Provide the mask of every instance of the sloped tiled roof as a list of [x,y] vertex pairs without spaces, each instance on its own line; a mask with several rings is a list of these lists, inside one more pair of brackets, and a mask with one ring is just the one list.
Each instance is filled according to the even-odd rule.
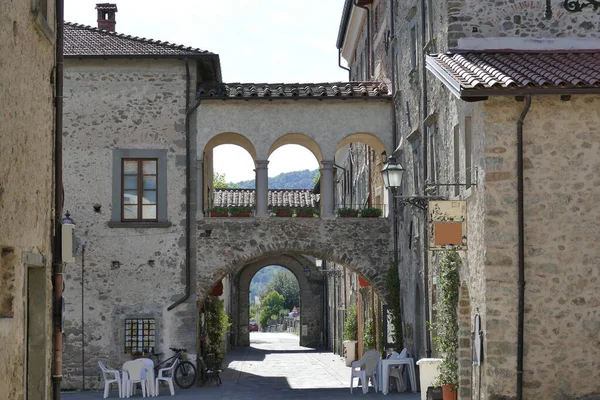
[[65,22],[64,27],[64,55],[67,57],[100,57],[104,56],[147,57],[168,57],[213,55],[213,53],[196,48],[183,46],[161,41],[132,36],[96,28],[89,26],[80,24]]
[[360,99],[369,98],[385,98],[390,97],[387,87],[382,82],[339,82],[335,83],[294,83],[290,84],[278,83],[273,84],[263,83],[226,83],[217,85],[205,86],[198,92],[199,98],[226,99],[262,99],[266,100],[308,98],[318,99],[333,98],[356,98]]
[[427,68],[450,88],[457,97],[527,94],[556,92],[565,94],[593,92],[600,92],[600,50],[585,52],[461,52],[427,55]]
[[[312,193],[311,189],[273,189],[268,191],[268,201],[269,207],[276,206],[301,207],[316,207],[318,201],[320,196]],[[213,206],[225,207],[230,206],[253,206],[255,203],[255,189],[215,189],[213,193]]]

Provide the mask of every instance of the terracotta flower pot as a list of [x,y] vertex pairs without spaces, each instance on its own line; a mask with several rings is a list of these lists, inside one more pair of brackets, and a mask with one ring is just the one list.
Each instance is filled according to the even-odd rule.
[[211,217],[227,217],[228,215],[228,213],[226,212],[215,211],[211,211],[210,214]]
[[276,213],[277,218],[278,217],[291,217],[292,215],[291,211],[285,210],[281,210]]
[[448,384],[450,385],[442,385],[442,390],[443,400],[457,400],[457,389],[456,385],[452,384]]

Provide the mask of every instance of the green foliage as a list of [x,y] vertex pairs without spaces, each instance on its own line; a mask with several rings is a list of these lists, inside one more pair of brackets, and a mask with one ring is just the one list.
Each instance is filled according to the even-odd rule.
[[235,215],[246,211],[251,212],[253,211],[253,207],[247,206],[232,206],[228,208],[231,215]]
[[206,353],[209,354],[215,354],[216,359],[219,364],[223,361],[223,340],[230,326],[229,319],[224,309],[223,300],[222,300],[215,296],[208,296],[204,303],[206,319],[207,340]]
[[357,305],[353,305],[353,306],[347,309],[346,312],[344,325],[344,329],[343,340],[357,340],[358,336],[358,324],[357,309]]
[[219,172],[214,172],[213,175],[213,188],[217,189],[230,188],[236,188],[239,186],[237,185],[227,181],[225,174],[217,173]]
[[283,271],[289,271],[281,266],[274,265],[270,265],[263,268],[256,273],[252,279],[250,285],[251,296],[250,301],[252,304],[254,301],[254,296],[262,296],[264,289],[271,280],[275,272],[280,270]]
[[284,301],[284,297],[275,291],[271,291],[263,300],[261,304],[261,313],[259,317],[259,324],[263,329],[267,327],[269,320],[278,318],[279,313],[283,308]]
[[294,306],[298,306],[300,303],[300,293],[298,281],[290,271],[286,269],[274,271],[271,279],[261,293],[262,298],[266,296],[273,291],[278,293],[283,296],[284,300],[283,303],[283,307],[286,311],[286,316]]
[[320,178],[320,171],[317,170],[317,172],[313,179],[313,186],[317,184],[319,182]]
[[435,333],[434,339],[437,349],[441,354],[443,360],[439,366],[440,373],[437,384],[441,385],[450,384],[458,385],[458,311],[459,289],[460,284],[459,269],[461,265],[461,261],[460,257],[456,251],[450,251],[444,253],[440,263],[438,287],[439,287],[439,297],[435,308],[437,320],[431,326]]
[[403,347],[403,336],[401,319],[400,296],[400,280],[397,266],[392,262],[388,270],[386,282],[389,295],[388,309],[391,316],[391,322],[394,327],[394,333],[393,338],[396,350],[401,350]]
[[[312,189],[314,186],[314,176],[319,170],[305,170],[282,173],[274,177],[268,177],[268,184],[269,188],[284,189]],[[235,187],[242,188],[255,188],[255,180],[249,180],[247,181],[242,181],[237,183]]]
[[226,214],[229,212],[229,208],[228,207],[216,206],[210,209],[211,212],[222,213]]
[[369,317],[365,323],[363,331],[363,349],[366,350],[374,349],[376,344],[375,343],[375,327],[373,321]]
[[359,213],[359,210],[351,208],[347,208],[343,207],[344,208],[339,208],[337,211],[337,216],[340,217],[358,217]]
[[362,217],[381,217],[383,213],[381,209],[377,208],[365,208],[360,211],[359,216]]
[[315,216],[319,217],[318,216],[318,210],[314,208],[310,207],[300,207],[295,209],[295,215],[298,215],[302,213],[305,214],[307,214],[314,217]]

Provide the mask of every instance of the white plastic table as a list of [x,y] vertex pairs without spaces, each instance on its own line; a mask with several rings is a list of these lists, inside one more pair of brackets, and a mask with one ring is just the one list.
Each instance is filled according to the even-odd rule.
[[[143,375],[145,370],[146,374],[146,379],[148,383],[147,388],[147,394],[150,398],[158,395],[155,392],[155,382],[154,363],[151,359],[145,358],[140,358],[133,361],[144,363],[145,368],[141,370]],[[125,390],[128,386],[127,377],[127,373],[122,373],[123,379],[123,391],[125,394]]]
[[389,389],[389,375],[390,367],[395,366],[407,365],[409,374],[410,383],[412,392],[416,393],[417,389],[416,382],[416,377],[413,358],[402,358],[400,359],[384,359],[380,361],[378,366],[379,370],[379,376],[381,376],[382,390],[383,394],[387,396]]

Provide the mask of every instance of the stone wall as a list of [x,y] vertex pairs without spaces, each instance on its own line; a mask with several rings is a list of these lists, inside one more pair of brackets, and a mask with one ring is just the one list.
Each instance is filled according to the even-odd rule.
[[[3,2],[0,6],[0,48],[2,52],[0,74],[0,139],[0,293],[0,387],[2,398],[23,400],[27,386],[31,395],[41,399],[51,397],[52,324],[51,319],[51,231],[53,195],[53,153],[54,109],[53,105],[55,56],[54,19],[54,2],[48,1],[47,23],[32,11],[32,2]],[[36,321],[36,331],[29,335],[26,326],[28,316]],[[31,253],[41,265],[32,266],[25,257]],[[30,270],[36,277],[37,286],[27,285],[35,280],[27,276]],[[27,346],[30,350],[30,360],[32,364],[28,370]],[[28,294],[35,297],[35,301],[28,301]],[[39,306],[34,311],[34,302]],[[36,336],[36,343],[31,342]]]
[[[592,110],[600,108],[600,98],[596,96],[574,96],[571,101],[563,102],[557,97],[534,97],[524,125],[525,272],[524,393],[524,398],[573,399],[600,392],[600,375],[596,363],[600,358],[598,300],[598,246],[600,210],[597,206],[600,194],[599,170],[600,115]],[[487,321],[485,328],[485,351],[487,362],[488,399],[514,397],[514,384],[516,380],[517,284],[518,255],[517,251],[516,164],[516,121],[524,105],[511,99],[498,98],[485,102],[486,141],[485,154],[488,167],[485,175],[486,185],[485,237],[486,241]]]
[[[187,347],[190,353],[194,354],[196,339],[196,306],[194,294],[185,302],[169,312],[166,308],[183,296],[185,288],[185,217],[185,103],[186,74],[183,60],[83,60],[67,59],[65,65],[65,127],[64,131],[65,209],[69,210],[75,222],[79,248],[75,263],[66,267],[66,321],[64,359],[65,388],[80,388],[85,366],[85,387],[99,387],[103,382],[97,366],[98,359],[105,359],[116,366],[130,358],[124,351],[124,326],[126,318],[154,318],[156,322],[156,350],[169,355],[168,346]],[[167,222],[163,227],[146,228],[110,227],[113,208],[113,152],[117,149],[162,150],[166,152]],[[94,208],[94,204],[101,206],[98,212]]]
[[[473,0],[459,0],[448,3],[447,10],[448,14],[448,47],[456,47],[458,39],[466,37],[504,37],[527,38],[565,38],[600,37],[600,15],[589,7],[585,8],[582,12],[570,12],[565,9],[564,0],[551,0],[552,14],[550,18],[546,18],[546,2],[534,0],[513,0],[504,2]],[[445,3],[440,1],[435,3]]]
[[197,297],[202,299],[215,283],[224,276],[230,273],[237,274],[242,267],[265,256],[279,253],[302,254],[341,264],[360,273],[373,284],[381,295],[385,296],[386,292],[385,277],[392,250],[390,221],[386,218],[341,218],[331,219],[309,218],[284,218],[273,217],[264,219],[258,218],[205,218],[198,221],[198,234]]

